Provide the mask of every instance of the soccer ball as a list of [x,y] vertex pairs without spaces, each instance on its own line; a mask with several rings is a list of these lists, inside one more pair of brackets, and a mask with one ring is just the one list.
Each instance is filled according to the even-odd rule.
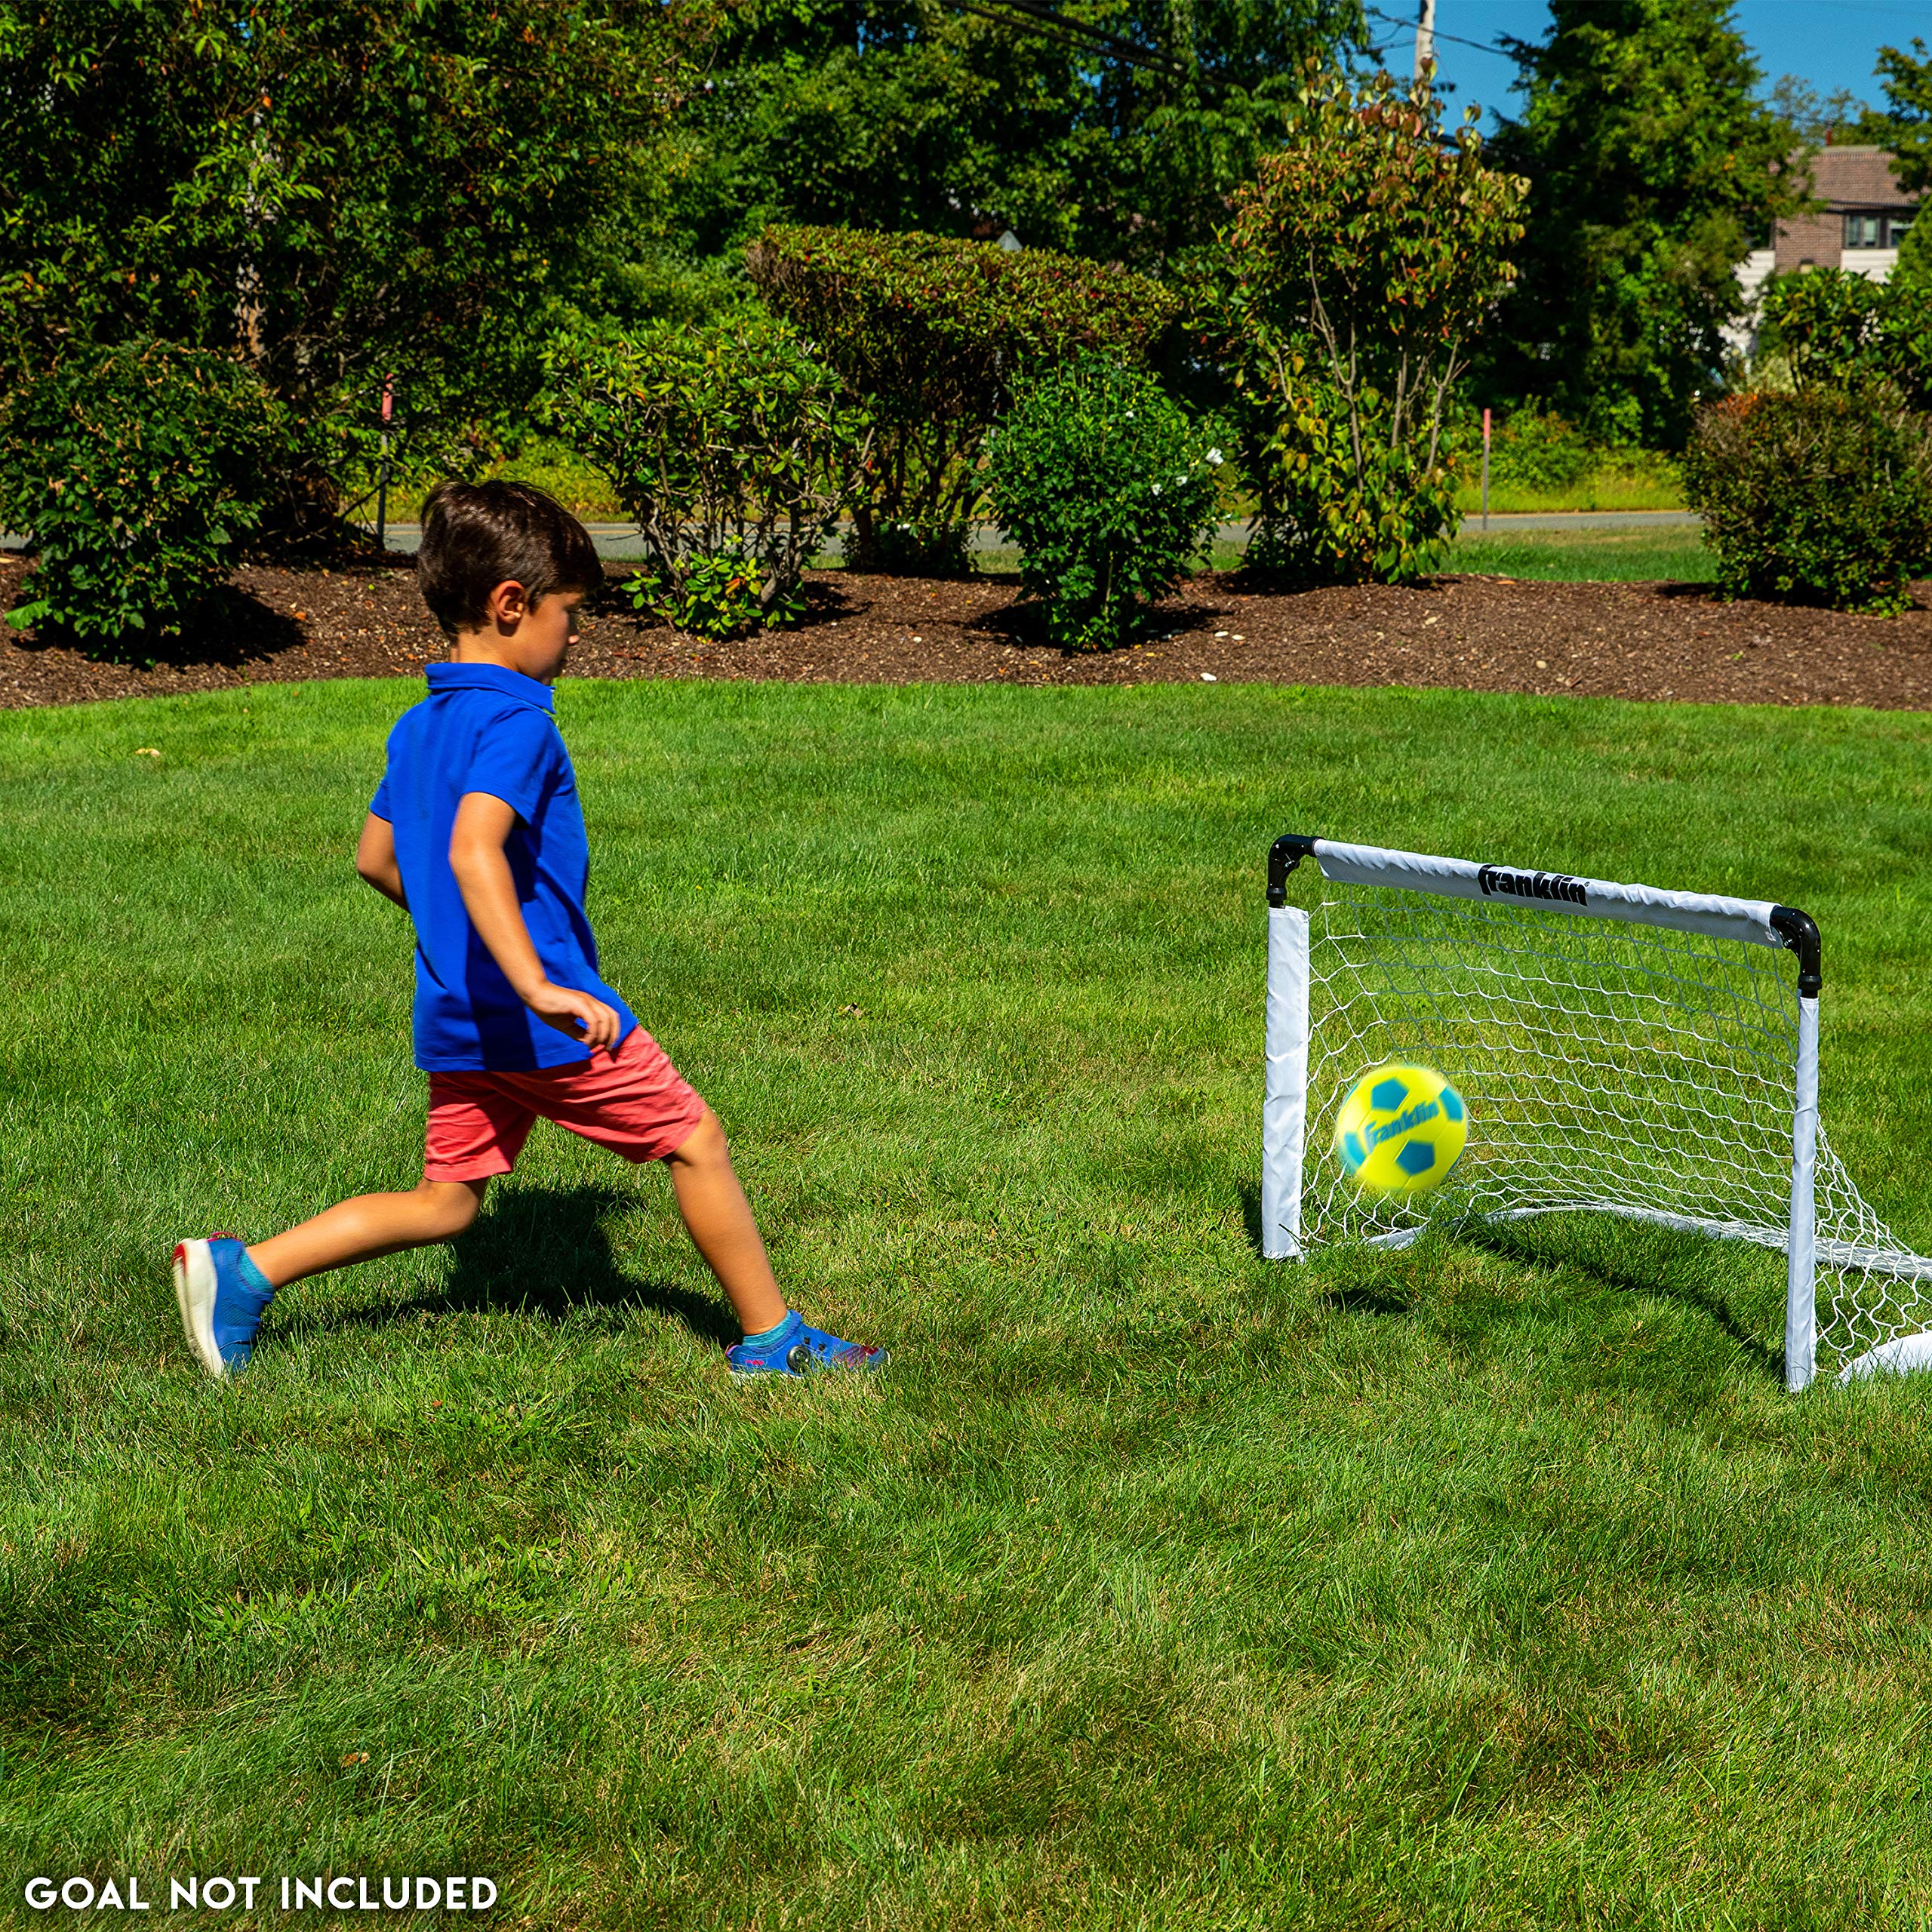
[[1440,1073],[1430,1068],[1392,1063],[1376,1069],[1363,1077],[1347,1095],[1337,1116],[1332,1144],[1350,1180],[1364,1192],[1378,1195],[1413,1195],[1434,1189],[1447,1178],[1464,1149],[1467,1132],[1466,1111],[1460,1094]]

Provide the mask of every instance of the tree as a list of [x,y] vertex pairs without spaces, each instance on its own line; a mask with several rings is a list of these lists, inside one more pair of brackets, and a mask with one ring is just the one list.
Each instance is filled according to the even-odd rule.
[[1055,8],[1023,0],[741,0],[724,14],[707,78],[668,144],[672,181],[663,211],[638,211],[657,248],[695,262],[732,255],[771,221],[993,238],[1009,227],[1024,242],[1158,270],[1177,253],[1208,243],[1235,185],[1252,174],[1257,153],[1281,138],[1302,63],[1363,45],[1367,37],[1359,0],[1200,0],[1185,8],[1163,0],[1070,0]]
[[1819,146],[1829,143],[1844,143],[1864,139],[1862,131],[1874,111],[1866,102],[1844,88],[1823,94],[1800,76],[1786,73],[1770,89],[1769,103],[1804,146]]
[[1430,546],[1454,528],[1454,481],[1441,444],[1445,416],[1470,343],[1514,273],[1506,254],[1523,234],[1518,217],[1526,183],[1487,167],[1472,117],[1445,136],[1440,100],[1424,82],[1400,91],[1385,74],[1358,96],[1337,76],[1310,76],[1291,142],[1263,158],[1258,180],[1241,192],[1227,235],[1228,343],[1243,425],[1244,465],[1257,496],[1256,562],[1300,582],[1404,581],[1424,568]]
[[915,233],[887,235],[774,225],[746,251],[749,272],[765,299],[809,339],[870,417],[878,433],[873,461],[851,497],[858,558],[864,568],[913,567],[923,573],[943,559],[964,565],[967,522],[981,485],[977,461],[983,438],[1008,400],[1014,384],[1083,352],[1099,351],[1122,363],[1143,361],[1176,316],[1176,299],[1150,279],[1049,251],[1008,251],[995,246]]
[[[576,288],[595,248],[599,214],[634,165],[632,149],[660,120],[675,91],[677,17],[652,0],[0,0],[0,349],[18,372],[51,365],[75,345],[149,337],[239,355],[310,431],[342,431],[392,369],[418,423],[451,423],[534,386],[537,346],[549,311]],[[330,477],[311,460],[303,478],[314,510],[333,509]]]
[[1887,112],[1882,117],[1871,116],[1868,137],[1890,150],[1896,158],[1895,172],[1903,189],[1913,194],[1932,189],[1932,54],[1924,40],[1915,37],[1909,53],[1891,46],[1881,48],[1875,69],[1887,98]]
[[1607,441],[1681,446],[1697,396],[1718,386],[1724,353],[1721,329],[1740,306],[1736,266],[1804,197],[1804,151],[1776,111],[1754,97],[1761,74],[1730,19],[1730,0],[1552,0],[1552,27],[1542,43],[1512,42],[1526,100],[1521,118],[1504,122],[1494,144],[1496,158],[1532,182],[1518,280],[1483,373],[1486,392],[1554,407]]

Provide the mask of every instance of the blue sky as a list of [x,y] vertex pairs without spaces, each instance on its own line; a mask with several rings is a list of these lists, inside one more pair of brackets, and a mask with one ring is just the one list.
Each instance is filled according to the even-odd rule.
[[[1880,94],[1872,72],[1878,48],[1883,45],[1908,45],[1914,32],[1932,42],[1932,6],[1901,5],[1901,0],[1738,0],[1734,17],[1769,80],[1796,73],[1824,94],[1842,86],[1878,105]],[[1532,40],[1542,38],[1549,21],[1546,0],[1437,0],[1437,33],[1487,44],[1505,35]],[[1509,87],[1516,72],[1512,63],[1497,54],[1444,38],[1438,47],[1441,78],[1455,85],[1457,106],[1474,101],[1487,109],[1514,110]],[[1413,61],[1413,27],[1390,26],[1383,15],[1414,21],[1414,0],[1368,0],[1391,69],[1406,73]]]

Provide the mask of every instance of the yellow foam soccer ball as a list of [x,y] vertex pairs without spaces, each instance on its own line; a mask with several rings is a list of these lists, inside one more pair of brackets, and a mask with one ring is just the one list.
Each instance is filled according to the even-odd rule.
[[1466,1110],[1460,1096],[1441,1074],[1428,1067],[1391,1063],[1365,1075],[1347,1095],[1337,1116],[1332,1145],[1350,1179],[1364,1192],[1379,1195],[1414,1195],[1438,1187],[1447,1178],[1464,1149],[1467,1133]]

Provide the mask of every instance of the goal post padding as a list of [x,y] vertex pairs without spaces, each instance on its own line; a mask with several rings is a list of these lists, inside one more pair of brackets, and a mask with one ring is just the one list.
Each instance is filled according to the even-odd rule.
[[[1932,1359],[1932,1263],[1901,1245],[1863,1201],[1823,1137],[1817,1109],[1821,945],[1815,924],[1796,908],[1287,835],[1271,850],[1262,1208],[1264,1254],[1284,1260],[1337,1240],[1404,1246],[1420,1232],[1429,1209],[1506,1220],[1577,1208],[1760,1244],[1787,1256],[1786,1380],[1795,1390],[1812,1380],[1820,1351],[1845,1376]],[[1361,1074],[1391,1060],[1435,1065],[1461,1091],[1471,1112],[1470,1145],[1450,1183],[1428,1203],[1375,1199],[1354,1190],[1329,1145],[1336,1109]],[[1306,857],[1337,888],[1313,912],[1288,903],[1288,878]]]

